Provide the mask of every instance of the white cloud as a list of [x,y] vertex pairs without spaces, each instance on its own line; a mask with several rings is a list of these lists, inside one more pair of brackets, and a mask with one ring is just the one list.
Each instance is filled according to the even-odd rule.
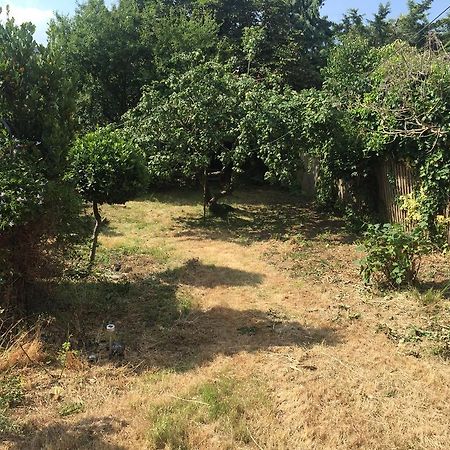
[[[14,18],[17,24],[21,24],[25,22],[32,22],[36,27],[35,39],[40,43],[46,44],[46,32],[49,20],[53,17],[53,11],[34,7],[26,7],[10,6],[10,16]],[[5,9],[6,3],[0,3],[3,11],[0,18],[4,19],[6,15]]]

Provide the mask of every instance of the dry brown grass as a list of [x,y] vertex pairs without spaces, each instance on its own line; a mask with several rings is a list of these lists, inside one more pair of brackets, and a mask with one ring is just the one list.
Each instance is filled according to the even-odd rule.
[[[55,294],[59,308],[67,313],[56,318],[50,348],[58,349],[70,331],[74,348],[80,349],[79,362],[92,350],[89,343],[98,339],[99,364],[89,365],[84,362],[55,380],[35,366],[17,369],[26,383],[26,403],[14,410],[13,417],[22,427],[24,435],[8,435],[4,448],[43,449],[146,449],[150,448],[233,449],[446,449],[450,440],[450,366],[448,360],[434,354],[433,348],[440,343],[424,335],[416,340],[407,337],[412,326],[426,331],[449,323],[449,300],[437,293],[450,277],[448,259],[436,256],[425,261],[421,288],[400,293],[370,292],[361,287],[355,260],[360,256],[356,246],[342,230],[340,220],[319,215],[293,198],[274,191],[255,191],[235,195],[234,203],[241,211],[229,224],[211,220],[206,228],[199,219],[202,207],[192,194],[175,193],[131,203],[126,208],[108,207],[103,211],[110,220],[109,232],[101,237],[100,261],[104,275],[99,279],[66,283]],[[115,322],[127,347],[125,362],[108,362],[102,327],[107,319]],[[49,365],[49,369],[58,375],[59,368]]]
[[14,332],[14,327],[4,332],[1,342],[0,349],[0,373],[13,368],[23,367],[38,364],[44,360],[45,356],[42,342],[40,325],[37,325],[30,330],[18,332]]

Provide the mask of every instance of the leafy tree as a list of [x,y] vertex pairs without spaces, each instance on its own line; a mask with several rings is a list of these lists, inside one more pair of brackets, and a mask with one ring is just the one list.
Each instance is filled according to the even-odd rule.
[[38,148],[46,163],[46,169],[54,177],[63,167],[65,155],[64,151],[69,142],[72,130],[73,94],[73,88],[70,80],[61,65],[59,56],[52,47],[46,48],[37,44],[33,38],[35,28],[30,22],[17,26],[12,18],[7,18],[6,22],[0,25],[0,77],[1,81],[0,102],[0,118],[7,127],[11,135],[20,140],[39,143]]
[[259,59],[261,65],[265,67],[268,73],[277,73],[287,84],[296,89],[300,89],[315,86],[320,86],[321,81],[319,70],[324,65],[323,52],[326,47],[331,41],[330,22],[320,16],[321,0],[296,0],[289,2],[278,0],[260,0],[258,4],[258,24],[266,30],[265,37]]
[[259,5],[257,0],[196,0],[195,4],[205,8],[212,13],[217,23],[220,24],[220,36],[231,39],[232,41],[239,42],[242,38],[244,29],[256,25],[258,20]]
[[30,221],[36,219],[37,214],[42,211],[43,200],[46,190],[47,181],[43,175],[35,158],[27,153],[27,148],[17,148],[18,144],[7,137],[4,129],[3,131],[3,138],[0,139],[0,158],[2,163],[0,167],[0,232],[8,231],[12,229],[16,226],[25,224]]
[[219,43],[218,33],[219,26],[209,13],[199,9],[192,11],[181,7],[165,6],[154,7],[151,3],[142,13],[142,24],[141,41],[144,46],[152,49],[157,78],[162,80],[172,73],[178,73],[187,71],[197,64],[201,60],[212,59],[218,53]]
[[263,39],[261,39],[258,53],[252,63],[259,77],[263,74],[269,78],[275,72],[286,82],[295,88],[301,88],[320,85],[319,69],[324,64],[323,51],[331,39],[331,23],[319,15],[323,0],[295,0],[288,2],[281,0],[198,0],[194,3],[212,12],[213,16],[220,25],[219,34],[223,41],[229,43],[234,50],[234,54],[238,59],[238,69],[243,72],[248,70],[248,52],[240,46],[246,29],[264,29]]
[[250,74],[251,65],[253,61],[261,50],[261,45],[264,39],[265,29],[259,26],[252,27],[248,27],[244,29],[242,41],[243,47],[244,52],[246,56],[248,64],[247,67],[247,74]]
[[38,45],[33,38],[35,27],[29,23],[18,25],[9,17],[7,12],[6,20],[0,23],[0,186],[0,279],[2,298],[4,302],[16,301],[16,305],[27,305],[30,284],[51,265],[56,269],[62,251],[67,248],[75,227],[68,232],[67,226],[74,226],[81,208],[74,195],[62,181],[61,176],[65,167],[67,147],[72,135],[73,87],[61,63],[60,55],[55,48]]
[[103,0],[89,0],[79,6],[72,18],[57,15],[49,28],[49,45],[62,52],[65,69],[77,83],[78,126],[82,129],[93,128],[98,124],[105,124],[116,120],[131,107],[135,105],[139,99],[141,86],[154,77],[153,59],[150,48],[142,43],[140,39],[142,23],[139,5],[135,0],[122,0],[110,10],[105,5]]
[[85,200],[92,203],[94,216],[96,221],[93,234],[90,258],[91,266],[95,258],[98,236],[102,223],[102,219],[99,210],[99,205],[106,203],[111,204],[124,203],[134,197],[142,190],[146,183],[146,172],[144,160],[139,151],[126,139],[119,132],[105,126],[76,140],[69,154],[70,163],[67,175],[67,179],[75,183],[78,191]]
[[385,4],[380,3],[378,9],[377,13],[375,13],[372,20],[369,20],[369,25],[368,29],[370,40],[372,45],[378,47],[385,45],[392,42],[394,33],[392,20],[387,19],[391,11],[391,7],[389,1]]
[[324,88],[328,92],[340,103],[346,107],[359,101],[371,88],[371,84],[369,75],[376,66],[379,59],[376,51],[374,51],[368,39],[356,33],[350,33],[342,38],[340,44],[335,47],[330,53],[327,65],[322,72],[324,79]]
[[434,0],[421,0],[423,1],[408,0],[408,12],[399,17],[395,25],[395,31],[398,37],[412,45],[422,47],[426,42],[426,38],[428,30],[426,27],[429,23],[428,14]]
[[[179,177],[195,179],[203,186],[205,207],[214,205],[220,197],[230,192],[236,175],[242,172],[246,164],[253,159],[260,159],[266,167],[266,179],[271,182],[280,182],[287,185],[295,183],[297,170],[302,163],[299,141],[301,120],[299,113],[303,99],[291,89],[281,87],[275,80],[272,85],[258,82],[251,77],[234,74],[231,67],[212,61],[198,66],[182,75],[172,76],[161,84],[147,88],[138,106],[125,116],[125,127],[133,141],[146,153],[150,173],[154,183]],[[220,194],[212,194],[207,177],[213,172],[217,175],[230,174]]]
[[207,62],[181,75],[173,75],[157,86],[147,88],[138,106],[126,115],[127,127],[136,144],[143,148],[146,154],[152,180],[171,179],[177,175],[189,178],[193,177],[203,183],[205,191],[205,206],[212,196],[207,193],[207,174],[215,163],[219,165],[219,170],[224,171],[231,164],[238,123],[237,79],[227,67],[215,62]]
[[364,15],[360,13],[357,8],[350,8],[344,15],[341,22],[338,26],[339,31],[344,34],[351,32],[362,35],[367,35],[367,29],[364,22]]

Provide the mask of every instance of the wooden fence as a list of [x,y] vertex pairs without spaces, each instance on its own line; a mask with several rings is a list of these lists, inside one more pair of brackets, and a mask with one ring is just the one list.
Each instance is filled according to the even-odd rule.
[[[407,216],[407,211],[403,210],[399,197],[413,193],[416,187],[418,179],[413,169],[405,162],[390,159],[379,163],[374,172],[375,172],[378,190],[375,194],[377,197],[378,211],[380,215],[380,219],[386,222],[403,224],[407,229],[411,229],[413,225]],[[303,172],[301,178],[302,188],[310,195],[315,193],[315,184],[317,180],[318,166],[317,161],[305,161],[305,166],[310,169]],[[349,185],[342,180],[338,180],[336,185],[339,200],[343,203],[357,203],[358,199],[355,198]],[[450,218],[450,203],[444,212],[442,212],[445,217]],[[450,244],[450,224],[448,230],[448,240]],[[360,184],[365,181],[359,180]]]
[[395,162],[392,160],[387,160],[378,165],[376,173],[378,188],[379,212],[386,222],[399,223],[403,224],[408,227],[411,225],[408,223],[407,212],[401,206],[399,199],[402,196],[407,195],[412,193],[417,182],[417,178],[411,168],[403,162]]
[[[418,179],[413,169],[407,163],[400,161],[386,160],[378,166],[376,173],[378,184],[378,195],[381,215],[387,222],[403,224],[407,229],[411,229],[414,224],[407,218],[407,213],[399,201],[400,197],[413,193],[414,189],[416,188]],[[445,217],[450,218],[450,203],[442,213]],[[447,230],[448,241],[450,244],[450,223]]]

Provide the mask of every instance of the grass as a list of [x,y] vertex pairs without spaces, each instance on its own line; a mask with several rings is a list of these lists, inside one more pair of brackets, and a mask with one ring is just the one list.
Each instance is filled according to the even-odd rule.
[[[343,220],[319,213],[293,195],[267,188],[238,192],[229,201],[239,210],[228,222],[210,219],[204,225],[198,192],[178,191],[156,194],[122,206],[105,206],[102,213],[110,222],[100,237],[99,260],[93,275],[70,276],[58,283],[44,282],[32,313],[47,317],[33,348],[34,332],[22,338],[35,364],[26,361],[23,352],[2,352],[0,360],[20,378],[21,402],[8,404],[0,418],[7,431],[5,441],[6,448],[53,449],[93,448],[120,449],[150,448],[222,449],[279,448],[368,449],[449,448],[450,374],[447,327],[450,319],[450,306],[446,286],[450,277],[449,257],[433,255],[424,259],[421,283],[415,291],[389,292],[369,291],[361,284],[356,260],[361,256],[352,236],[346,233]],[[125,345],[125,359],[109,361],[106,325],[110,320],[116,324],[116,339]],[[63,373],[56,356],[66,341],[77,355]],[[87,363],[88,355],[95,354],[95,363]],[[14,338],[2,347],[13,349]],[[17,423],[24,434],[13,431]]]
[[246,418],[251,412],[260,408],[268,401],[261,385],[255,381],[241,380],[226,375],[222,375],[214,380],[200,384],[183,398],[177,397],[170,401],[152,408],[150,415],[150,421],[153,425],[150,434],[150,445],[156,448],[185,449],[192,448],[190,441],[190,434],[193,423],[205,428],[213,426],[216,433],[222,436],[223,440],[236,444],[251,444],[251,439]]

